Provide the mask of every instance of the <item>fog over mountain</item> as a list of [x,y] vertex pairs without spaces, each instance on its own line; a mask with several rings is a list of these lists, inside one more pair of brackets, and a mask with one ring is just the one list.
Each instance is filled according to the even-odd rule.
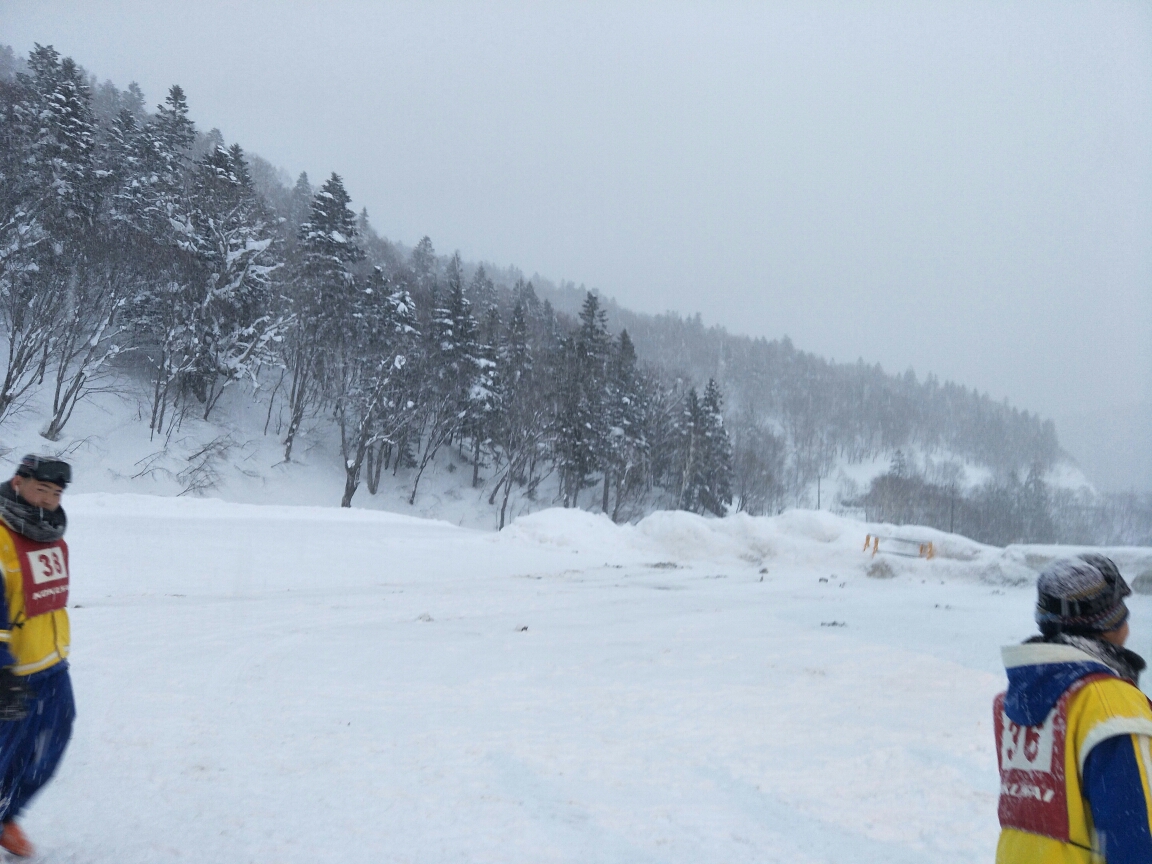
[[335,168],[382,235],[410,246],[430,234],[439,248],[596,288],[632,310],[658,313],[670,308],[751,336],[788,337],[804,351],[957,381],[1057,421],[1061,442],[1103,489],[1152,488],[1152,12],[1137,3],[739,4],[686,5],[408,4],[200,3],[181,7],[134,2],[0,2],[0,40],[25,55],[39,41],[119,84],[137,80],[153,107],[175,81],[192,95],[192,118],[288,170],[322,178]]

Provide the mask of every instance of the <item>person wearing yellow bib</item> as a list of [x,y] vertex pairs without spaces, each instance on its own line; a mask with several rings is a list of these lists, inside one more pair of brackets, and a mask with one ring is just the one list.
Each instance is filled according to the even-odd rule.
[[1124,646],[1128,636],[1128,610],[1123,599],[1132,592],[1113,562],[1100,554],[1088,554],[1054,563],[1038,576],[1036,620],[1042,633],[1021,644],[1002,648],[1009,688],[994,700],[993,717],[1001,784],[998,813],[1002,829],[997,849],[996,864],[1132,864],[1152,862],[1152,705],[1136,685],[1146,661]]
[[71,466],[57,459],[25,455],[12,479],[0,485],[0,566],[4,598],[0,609],[0,847],[19,858],[32,856],[34,849],[15,819],[54,773],[70,738],[75,711],[67,660],[71,637],[66,607],[69,587],[68,547],[63,538],[68,520],[60,504],[62,493],[71,480]]

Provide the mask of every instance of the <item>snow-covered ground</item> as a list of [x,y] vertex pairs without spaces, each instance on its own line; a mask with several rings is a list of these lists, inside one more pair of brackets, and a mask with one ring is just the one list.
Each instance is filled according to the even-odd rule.
[[[874,560],[860,550],[870,525],[800,510],[770,519],[707,520],[681,513],[658,513],[631,527],[578,511],[544,510],[497,534],[389,513],[99,493],[69,495],[77,726],[60,773],[28,812],[24,826],[50,862],[153,864],[164,862],[686,862],[987,862],[995,846],[997,784],[989,703],[1003,683],[998,647],[1030,635],[1033,566],[1056,550],[997,550],[923,530],[940,554],[931,561],[888,556],[892,578],[868,578]],[[1134,596],[1132,646],[1147,653],[1152,632],[1151,598]],[[1128,567],[1143,566],[1148,550],[1118,550]]]

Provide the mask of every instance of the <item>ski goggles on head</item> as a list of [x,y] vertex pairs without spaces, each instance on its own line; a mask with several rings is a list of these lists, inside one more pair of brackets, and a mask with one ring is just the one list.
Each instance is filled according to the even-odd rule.
[[32,454],[24,456],[15,472],[20,476],[30,478],[43,482],[50,483],[64,488],[72,481],[71,467],[67,462],[57,459],[41,457]]

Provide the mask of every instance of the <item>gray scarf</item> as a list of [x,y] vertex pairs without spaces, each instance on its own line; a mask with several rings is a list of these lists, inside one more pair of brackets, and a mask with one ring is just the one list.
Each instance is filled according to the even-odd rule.
[[0,520],[12,530],[35,542],[50,543],[62,538],[65,532],[67,521],[64,509],[60,507],[53,511],[33,506],[20,497],[11,486],[11,480],[0,484]]
[[1066,645],[1084,652],[1108,667],[1121,677],[1126,679],[1137,685],[1140,674],[1146,667],[1146,663],[1141,656],[1130,650],[1102,640],[1080,635],[1058,633],[1048,637],[1035,637],[1026,641],[1030,643],[1041,642]]

